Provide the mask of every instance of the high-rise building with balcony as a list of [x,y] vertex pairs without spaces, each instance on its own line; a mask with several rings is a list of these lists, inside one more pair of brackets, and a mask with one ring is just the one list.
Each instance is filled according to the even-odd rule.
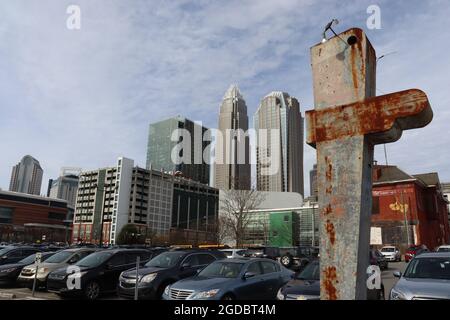
[[25,155],[22,159],[18,164],[13,167],[10,182],[9,191],[24,193],[34,195],[40,195],[41,186],[42,182],[43,171],[40,165],[38,160],[29,155]]

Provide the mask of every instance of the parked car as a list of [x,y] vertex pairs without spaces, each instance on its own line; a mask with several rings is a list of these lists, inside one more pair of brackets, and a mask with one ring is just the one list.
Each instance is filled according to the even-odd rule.
[[319,247],[303,246],[297,247],[280,248],[280,262],[283,266],[287,268],[291,268],[299,271],[304,268],[307,264],[318,257],[319,253]]
[[407,263],[411,260],[416,256],[420,254],[425,252],[429,252],[428,248],[424,245],[413,245],[408,248],[405,254],[405,262],[407,262]]
[[242,254],[243,257],[256,258],[266,258],[270,259],[275,260],[280,256],[280,248],[276,247],[264,246],[259,246],[257,247],[251,247],[246,249]]
[[32,264],[23,268],[17,280],[19,284],[30,288],[33,286],[36,270],[38,268],[36,279],[36,284],[38,288],[45,288],[46,286],[48,274],[53,271],[62,267],[66,267],[74,264],[95,251],[95,249],[85,248],[80,248],[78,249],[68,249],[60,251],[56,253],[50,257],[44,262],[37,266],[36,264]]
[[394,276],[400,278],[391,291],[389,296],[390,300],[435,300],[439,299],[450,300],[450,252],[439,252],[437,253],[424,253],[413,258],[407,267],[403,275],[400,271],[394,272]]
[[[226,255],[223,252],[215,250],[178,250],[165,252],[152,259],[141,268],[138,273],[138,293],[139,299],[159,299],[167,286],[179,280],[196,275],[200,271],[209,264],[217,260],[226,259]],[[136,282],[136,270],[134,268],[124,272],[120,275],[118,289],[119,296],[125,298],[134,298]]]
[[24,247],[16,246],[9,246],[0,250],[0,265],[15,263],[25,258],[34,253],[41,251],[40,249],[26,246],[28,247],[22,246]]
[[[24,267],[34,263],[36,255],[35,253],[15,263],[2,265],[0,267],[0,285],[10,285],[16,282],[17,279],[21,272]],[[41,262],[45,261],[48,258],[54,254],[54,252],[41,252]]]
[[108,249],[93,253],[74,264],[74,267],[79,267],[80,277],[80,286],[77,288],[68,287],[67,282],[69,274],[66,268],[61,268],[54,271],[49,275],[47,283],[47,290],[62,296],[82,296],[87,299],[92,300],[96,300],[101,294],[115,292],[120,274],[124,271],[136,266],[137,261],[137,257],[140,257],[140,265],[142,266],[154,255],[158,255],[157,250],[152,254],[149,250],[141,249]]
[[[317,259],[306,266],[303,271],[295,275],[293,280],[290,281],[277,292],[277,300],[320,300],[320,265]],[[368,289],[367,294],[367,300],[384,300],[384,286],[382,283],[380,289]]]
[[398,262],[402,261],[401,260],[401,255],[400,251],[397,247],[393,246],[383,246],[380,251],[387,261]]
[[436,250],[436,252],[450,252],[450,245],[441,245],[443,246],[439,246]]
[[293,277],[294,272],[280,265],[278,262],[268,259],[252,258],[235,258],[217,261],[212,263],[195,276],[175,282],[175,283],[166,287],[162,299],[169,300],[254,300],[265,300],[274,299],[280,287],[287,283]]
[[244,255],[246,252],[246,250],[244,249],[221,249],[220,251],[224,253],[227,257],[228,258],[237,258],[244,257]]
[[381,254],[378,250],[374,249],[372,249],[369,251],[370,259],[370,265],[376,265],[381,269],[379,270],[384,270],[388,269],[388,262],[385,257],[385,256]]

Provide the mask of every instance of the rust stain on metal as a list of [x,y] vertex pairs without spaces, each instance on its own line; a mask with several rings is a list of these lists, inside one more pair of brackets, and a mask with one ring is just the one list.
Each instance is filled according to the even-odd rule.
[[322,212],[325,216],[330,214],[331,212],[332,214],[332,208],[330,204],[328,204],[323,210]]
[[332,185],[329,185],[326,189],[326,193],[329,194],[333,193],[332,192]]
[[[330,141],[357,135],[375,134],[386,133],[397,128],[403,129],[419,128],[424,126],[431,122],[433,116],[429,102],[425,93],[420,90],[414,89],[404,91],[377,97],[370,98],[357,102],[346,105],[320,110],[312,110],[307,112],[308,119],[312,119],[311,124],[308,128],[308,143],[314,146],[317,142]],[[391,140],[395,141],[399,138],[398,134],[393,134]]]
[[331,245],[334,245],[336,240],[336,236],[334,224],[329,220],[327,220],[325,228],[327,233],[328,234]]
[[331,180],[332,176],[332,165],[331,160],[327,155],[325,158],[327,170],[326,168],[326,178],[329,182]]
[[338,284],[337,277],[336,267],[332,266],[329,266],[324,270],[323,275],[323,279],[322,283],[324,290],[325,288],[326,298],[329,300],[337,300],[337,290],[335,286],[336,282]]

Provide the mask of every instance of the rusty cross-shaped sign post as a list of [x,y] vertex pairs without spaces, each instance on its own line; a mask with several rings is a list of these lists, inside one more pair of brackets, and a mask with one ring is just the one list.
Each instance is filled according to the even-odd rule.
[[421,90],[411,90],[375,97],[376,85],[376,55],[374,49],[362,30],[354,28],[311,48],[315,109],[306,112],[307,130],[307,143],[317,149],[317,160],[320,221],[320,257],[321,279],[321,299],[330,300],[367,299],[367,276],[366,272],[369,262],[370,217],[372,206],[372,170],[374,145],[397,141],[404,130],[426,126],[432,120],[433,114],[426,95]]

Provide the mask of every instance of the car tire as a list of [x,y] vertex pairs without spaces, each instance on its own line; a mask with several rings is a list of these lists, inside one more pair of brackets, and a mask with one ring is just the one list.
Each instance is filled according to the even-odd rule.
[[285,255],[280,258],[280,262],[283,266],[287,268],[291,267],[293,262],[293,258],[292,257],[288,255]]
[[378,300],[385,300],[385,290],[384,286],[382,286],[378,293]]
[[92,281],[87,284],[84,290],[84,294],[87,300],[95,300],[99,298],[100,294],[100,286],[96,281]]

